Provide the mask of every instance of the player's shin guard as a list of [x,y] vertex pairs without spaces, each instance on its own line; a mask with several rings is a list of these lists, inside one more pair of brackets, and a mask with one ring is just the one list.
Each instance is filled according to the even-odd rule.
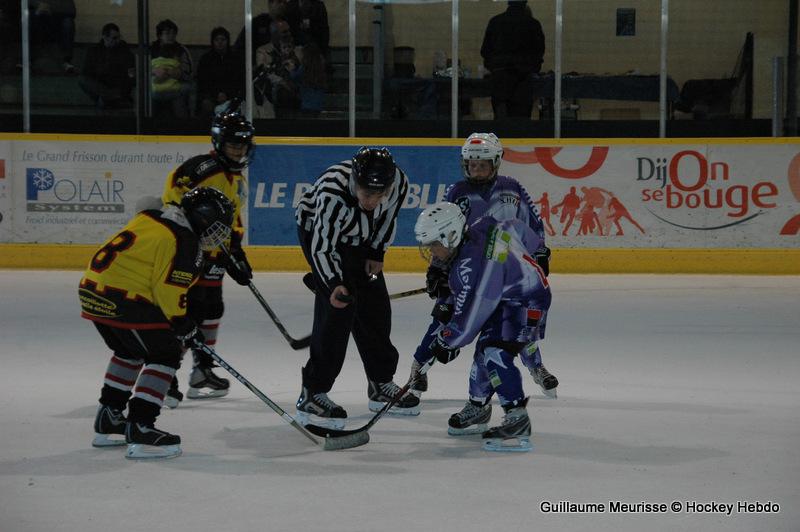
[[[215,374],[212,368],[216,367],[211,357],[202,351],[193,350],[194,366],[190,375],[189,386],[187,393],[188,399],[203,399],[223,397],[229,393],[230,381]],[[212,348],[216,344],[219,326],[219,319],[211,319],[202,321],[200,328],[205,338],[205,343]]]
[[92,442],[93,447],[110,447],[124,445],[125,441],[123,437],[126,419],[123,413],[132,390],[143,364],[143,360],[137,359],[125,359],[115,355],[110,359],[104,378],[104,384],[101,391],[100,404],[97,411],[94,423],[95,436]]

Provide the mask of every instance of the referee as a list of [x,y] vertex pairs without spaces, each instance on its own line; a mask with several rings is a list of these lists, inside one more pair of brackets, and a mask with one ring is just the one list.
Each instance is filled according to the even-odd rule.
[[[396,165],[390,152],[385,148],[361,147],[352,159],[330,166],[301,198],[295,213],[300,244],[313,273],[315,288],[314,319],[309,359],[302,370],[302,391],[297,402],[297,418],[302,422],[337,429],[343,429],[347,413],[327,396],[343,366],[350,334],[354,337],[368,380],[369,409],[376,412],[395,397],[400,388],[393,382],[399,356],[390,339],[391,325],[391,309],[383,272],[384,253],[395,237],[397,217],[408,190],[408,177]],[[408,415],[419,415],[419,398],[407,393],[389,413]]]

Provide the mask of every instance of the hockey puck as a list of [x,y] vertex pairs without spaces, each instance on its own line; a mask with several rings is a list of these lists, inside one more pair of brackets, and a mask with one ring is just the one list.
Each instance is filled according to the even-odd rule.
[[339,293],[336,295],[336,299],[341,302],[346,303],[350,303],[354,300],[353,296],[348,294]]

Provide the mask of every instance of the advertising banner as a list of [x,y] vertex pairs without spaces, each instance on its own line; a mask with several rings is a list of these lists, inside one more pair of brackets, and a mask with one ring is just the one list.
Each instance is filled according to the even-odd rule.
[[[726,140],[715,143],[688,143],[647,141],[620,143],[506,144],[500,173],[516,178],[526,187],[545,224],[549,247],[560,248],[797,248],[800,243],[800,143]],[[99,243],[133,216],[137,200],[144,196],[160,196],[167,174],[187,158],[209,151],[210,143],[200,138],[195,142],[87,140],[83,137],[72,139],[0,141],[0,243]],[[361,144],[271,143],[261,138],[249,171],[246,213],[249,245],[297,245],[294,209],[300,197],[330,165],[350,158]],[[409,192],[402,206],[395,245],[414,246],[413,226],[420,209],[439,201],[449,185],[463,179],[459,146],[433,141],[428,145],[388,145],[397,162],[410,178]]]
[[3,240],[13,242],[65,243],[99,243],[127,222],[133,214],[137,200],[144,196],[160,196],[167,173],[185,159],[207,148],[192,144],[72,141],[15,141],[6,162],[6,182],[10,177],[13,182],[12,205],[14,217]]
[[[681,144],[646,144],[537,146],[507,145],[499,173],[518,179],[528,190],[545,223],[549,246],[560,248],[670,248],[797,247],[800,222],[800,146],[792,144]],[[296,245],[293,211],[301,195],[329,165],[351,157],[357,146],[272,146],[260,146],[250,173],[250,244]],[[443,146],[422,147],[396,146],[390,148],[399,166],[409,175],[411,187],[401,212],[395,245],[414,245],[413,225],[419,210],[441,199],[449,185],[463,178],[459,148]]]

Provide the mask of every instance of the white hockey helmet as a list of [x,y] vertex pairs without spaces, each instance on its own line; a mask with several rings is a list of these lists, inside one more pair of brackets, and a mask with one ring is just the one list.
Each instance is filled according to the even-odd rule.
[[430,248],[432,244],[438,243],[449,251],[451,257],[461,242],[465,231],[466,223],[466,218],[458,205],[448,202],[440,202],[424,209],[417,219],[414,230],[416,238],[419,244],[421,255],[427,262],[431,262],[431,255]]
[[[461,150],[463,171],[466,180],[471,183],[480,184],[488,183],[494,180],[497,174],[503,153],[502,144],[496,135],[492,133],[472,133],[466,140]],[[473,179],[469,172],[468,165],[470,160],[490,160],[493,166],[491,175],[487,178]]]

